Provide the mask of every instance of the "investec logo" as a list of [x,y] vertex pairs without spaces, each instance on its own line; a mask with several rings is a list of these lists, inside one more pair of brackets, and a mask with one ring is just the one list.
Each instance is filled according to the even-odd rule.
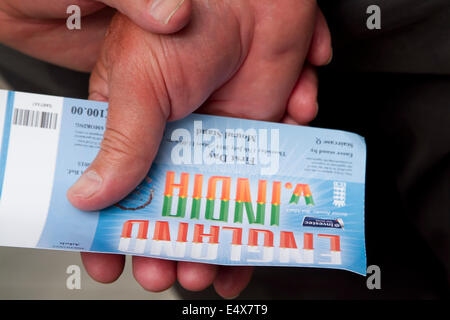
[[248,129],[244,131],[242,128],[221,130],[213,128],[207,129],[203,129],[202,121],[194,121],[194,126],[193,137],[189,130],[181,128],[174,130],[171,135],[171,141],[177,143],[172,150],[171,155],[172,163],[176,165],[187,165],[191,164],[204,165],[227,165],[231,164],[256,165],[260,166],[260,171],[261,175],[273,175],[277,173],[279,169],[279,160],[280,156],[279,143],[279,129],[270,129],[270,148],[268,139],[269,133],[269,129]]

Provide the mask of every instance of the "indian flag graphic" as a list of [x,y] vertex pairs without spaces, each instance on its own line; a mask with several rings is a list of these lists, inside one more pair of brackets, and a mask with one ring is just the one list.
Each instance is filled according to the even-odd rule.
[[314,205],[312,194],[310,190],[309,185],[305,184],[297,184],[295,189],[289,202],[289,203],[293,203],[298,204],[299,200],[302,195],[302,193],[305,198],[305,201],[306,205]]

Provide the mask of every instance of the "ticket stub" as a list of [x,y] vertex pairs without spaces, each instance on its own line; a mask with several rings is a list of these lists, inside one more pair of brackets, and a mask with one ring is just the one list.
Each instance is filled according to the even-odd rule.
[[365,275],[366,267],[364,228],[364,198],[366,149],[364,139],[359,135],[342,131],[222,117],[193,114],[181,120],[168,123],[157,155],[147,176],[138,187],[119,203],[98,212],[83,212],[73,207],[66,198],[66,192],[90,164],[98,152],[105,128],[108,104],[100,102],[0,90],[0,245],[5,246],[136,255],[176,260],[228,265],[316,267],[342,269]]

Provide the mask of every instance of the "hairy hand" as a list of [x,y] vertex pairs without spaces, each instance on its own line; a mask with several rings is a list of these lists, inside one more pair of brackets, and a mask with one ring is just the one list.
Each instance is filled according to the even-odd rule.
[[[189,22],[191,6],[191,0],[186,0],[179,4],[176,0],[97,0],[0,0],[0,42],[24,53],[39,59],[61,66],[80,71],[90,72],[96,63],[106,31],[116,8],[129,16],[133,21],[149,31],[166,34],[178,31]],[[72,5],[77,5],[80,9],[82,17],[81,30],[69,30],[66,25],[66,21],[69,16],[66,9]]]

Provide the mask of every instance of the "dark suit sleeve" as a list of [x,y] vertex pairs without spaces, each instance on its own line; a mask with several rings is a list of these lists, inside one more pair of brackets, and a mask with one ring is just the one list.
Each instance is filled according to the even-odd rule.
[[[428,74],[450,75],[450,40],[449,36],[450,24],[450,0],[323,0],[318,2],[323,10],[331,31],[334,51],[333,67],[343,70],[351,71]],[[370,30],[367,26],[367,19],[372,15],[367,13],[367,8],[372,4],[379,5],[381,12],[381,30]]]
[[[370,37],[385,33],[389,33],[396,29],[419,22],[432,16],[440,11],[450,7],[450,0],[349,0],[319,0],[319,5],[324,12],[330,24],[334,26],[334,30],[341,38]],[[374,32],[366,28],[366,22],[368,17],[367,8],[372,5],[380,6],[382,18],[382,26],[381,30]]]

